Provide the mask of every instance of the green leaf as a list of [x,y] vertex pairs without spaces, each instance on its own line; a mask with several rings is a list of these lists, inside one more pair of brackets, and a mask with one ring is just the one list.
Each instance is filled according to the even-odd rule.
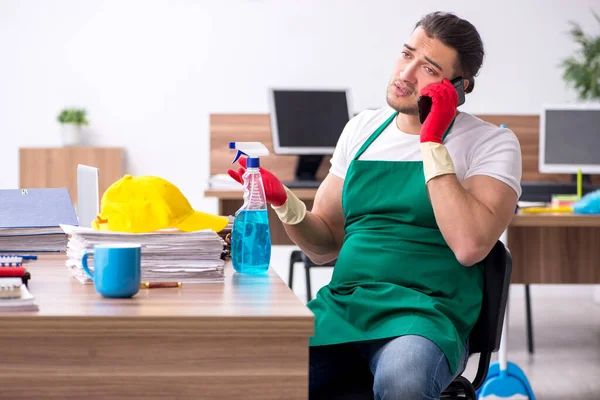
[[[576,91],[578,96],[582,100],[593,99],[600,99],[600,35],[595,36],[587,35],[578,23],[569,21],[571,28],[568,32],[574,42],[578,45],[575,53],[571,56],[563,60],[560,65],[563,69],[563,80]],[[599,25],[600,23],[600,16],[593,11],[591,11]]]
[[68,108],[63,110],[58,114],[57,120],[61,123],[72,123],[80,125],[88,125],[89,123],[86,116],[86,109]]

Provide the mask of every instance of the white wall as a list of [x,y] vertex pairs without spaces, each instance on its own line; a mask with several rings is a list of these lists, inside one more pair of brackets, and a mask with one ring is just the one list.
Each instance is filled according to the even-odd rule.
[[84,106],[88,111],[91,124],[85,143],[126,148],[128,174],[155,174],[171,180],[181,188],[196,208],[216,213],[216,201],[202,197],[209,171],[208,144],[208,115],[214,112],[267,113],[266,86],[289,86],[304,87],[339,86],[352,88],[355,111],[384,104],[385,88],[394,60],[419,17],[436,9],[452,11],[476,24],[482,36],[488,54],[473,94],[469,95],[463,110],[476,113],[537,113],[544,102],[557,103],[573,101],[574,97],[562,81],[558,63],[575,48],[566,34],[569,19],[578,21],[587,29],[597,32],[598,26],[589,9],[600,11],[600,1],[528,0],[483,1],[313,0],[297,1],[251,0],[205,1],[197,0],[152,1],[0,0],[0,128],[2,164],[0,171],[0,188],[18,188],[18,148],[24,146],[54,146],[60,143],[56,114],[63,106]]
[[128,173],[160,175],[177,183],[196,206],[215,211],[215,201],[205,201],[202,194],[208,174],[208,115],[212,112],[267,112],[266,87],[270,85],[293,86],[350,86],[356,110],[382,105],[392,63],[419,16],[436,9],[451,10],[473,22],[481,32],[488,53],[474,93],[468,96],[464,111],[487,113],[537,113],[543,102],[567,102],[574,98],[560,78],[559,59],[571,53],[573,46],[566,35],[568,19],[576,20],[592,30],[598,27],[589,11],[590,6],[600,12],[600,1],[505,1],[501,2],[463,1],[430,1],[408,2],[394,0],[282,1],[255,0],[201,1],[78,1],[74,0],[34,1],[0,0],[0,125],[3,165],[0,175],[0,188],[18,187],[18,147],[59,144],[59,129],[54,117],[64,105],[86,106],[92,124],[87,143],[126,147]]

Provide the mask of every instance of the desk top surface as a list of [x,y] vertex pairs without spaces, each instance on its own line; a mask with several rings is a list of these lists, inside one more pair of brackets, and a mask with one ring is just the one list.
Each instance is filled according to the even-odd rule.
[[565,213],[530,214],[523,213],[519,213],[513,217],[510,226],[513,227],[600,227],[600,215],[585,215]]
[[[529,214],[520,213],[514,216],[510,226],[513,227],[600,227],[600,215],[580,215],[565,213]],[[234,190],[206,190],[204,196],[211,197],[216,197],[222,200],[242,200],[242,192]],[[301,200],[313,200],[316,193],[316,189],[300,188],[291,189]]]
[[184,284],[182,288],[142,289],[131,299],[105,299],[95,292],[93,285],[84,285],[74,278],[64,264],[64,255],[41,256],[39,260],[28,263],[26,267],[31,273],[29,288],[39,306],[39,312],[0,312],[0,319],[17,317],[21,318],[60,317],[112,317],[128,319],[159,318],[209,319],[207,320],[246,318],[257,318],[275,320],[300,320],[312,323],[313,315],[271,268],[267,275],[259,276],[242,275],[235,273],[230,263],[226,264],[224,284]]

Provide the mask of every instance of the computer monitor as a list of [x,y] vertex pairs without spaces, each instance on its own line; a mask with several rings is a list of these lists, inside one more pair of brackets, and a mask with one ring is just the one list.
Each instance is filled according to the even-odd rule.
[[296,171],[296,180],[313,180],[323,155],[332,155],[340,135],[352,115],[350,102],[349,89],[301,89],[269,88],[269,104],[272,136],[274,152],[278,154],[300,155]]
[[539,155],[539,172],[544,173],[555,173],[576,174],[580,168],[584,174],[595,174],[600,173],[600,105],[544,105],[540,118]]

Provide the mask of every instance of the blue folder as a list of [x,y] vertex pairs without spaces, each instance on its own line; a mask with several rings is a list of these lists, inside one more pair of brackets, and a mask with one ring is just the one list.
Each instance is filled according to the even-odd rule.
[[36,189],[8,189],[0,190],[0,228],[38,228],[59,227],[59,224],[78,225],[78,221],[74,207],[67,188],[38,188]]

